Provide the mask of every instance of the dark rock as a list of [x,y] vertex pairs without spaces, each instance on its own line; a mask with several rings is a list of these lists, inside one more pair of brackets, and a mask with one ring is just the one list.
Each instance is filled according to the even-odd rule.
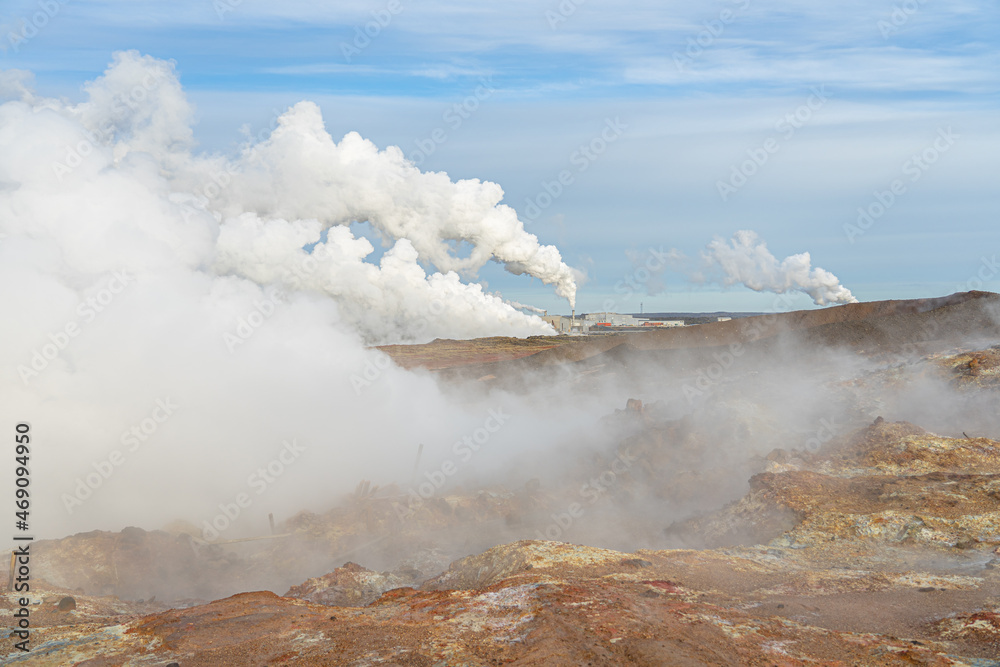
[[132,526],[121,529],[120,537],[123,544],[142,544],[146,538],[146,531],[137,527]]
[[766,456],[766,460],[771,461],[778,463],[783,463],[788,460],[789,457],[788,452],[783,449],[779,448],[775,448]]
[[631,398],[627,400],[626,407],[627,412],[643,413],[643,405],[642,401],[638,399]]

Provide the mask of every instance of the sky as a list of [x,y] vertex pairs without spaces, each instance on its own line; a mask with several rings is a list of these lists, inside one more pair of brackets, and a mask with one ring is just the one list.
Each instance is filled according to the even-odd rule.
[[[704,3],[581,0],[487,3],[393,0],[279,3],[235,0],[155,2],[8,0],[0,9],[0,68],[31,71],[39,94],[80,101],[84,84],[102,74],[117,51],[133,50],[173,62],[196,113],[195,138],[205,153],[233,154],[246,136],[266,136],[281,113],[303,99],[317,103],[335,140],[354,130],[381,148],[394,145],[423,170],[446,172],[452,180],[475,178],[497,182],[529,232],[559,249],[565,262],[583,273],[576,311],[766,311],[774,297],[661,262],[670,251],[696,258],[717,238],[752,229],[778,259],[805,252],[861,300],[927,297],[974,289],[1000,290],[997,157],[1000,153],[1000,9],[994,2],[922,0],[825,3],[749,0]],[[568,312],[568,303],[540,281],[490,264],[472,278],[506,298],[555,312]],[[795,307],[814,307],[807,294],[796,295]],[[380,244],[361,221],[354,228]]]

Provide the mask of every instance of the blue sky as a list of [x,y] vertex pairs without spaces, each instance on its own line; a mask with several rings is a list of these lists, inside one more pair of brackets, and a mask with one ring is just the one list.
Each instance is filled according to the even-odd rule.
[[[1000,249],[1000,85],[1000,9],[995,2],[925,0],[824,3],[751,0],[698,3],[589,0],[486,3],[393,0],[271,3],[251,0],[154,2],[6,1],[0,11],[0,67],[32,70],[40,93],[74,99],[82,98],[81,85],[104,70],[116,50],[132,49],[174,61],[200,119],[195,133],[206,151],[230,152],[241,139],[241,125],[257,135],[279,111],[304,98],[317,102],[334,137],[355,129],[381,146],[397,144],[412,158],[438,127],[447,135],[422,162],[422,168],[499,182],[531,232],[560,248],[567,262],[589,274],[579,294],[579,311],[600,310],[609,298],[621,311],[654,310],[765,310],[774,299],[743,288],[692,284],[681,274],[667,271],[642,295],[617,294],[614,287],[647,259],[649,247],[695,255],[716,235],[727,237],[739,229],[755,229],[778,257],[805,251],[863,300],[941,295],[976,286],[1000,291],[1000,276],[988,266]],[[557,311],[565,308],[545,285],[489,267],[479,277],[509,298]],[[860,236],[849,227],[899,179],[906,188]],[[582,170],[578,151],[616,120],[625,130]],[[719,182],[732,184],[732,170],[763,150],[768,159],[732,191],[720,193]],[[531,208],[565,169],[574,179],[547,207]],[[461,117],[448,110],[470,98],[485,81],[493,89]],[[926,154],[935,161],[916,167],[912,157]],[[353,42],[366,25],[377,36]],[[32,35],[12,44],[11,33]],[[804,295],[795,305],[811,307]]]

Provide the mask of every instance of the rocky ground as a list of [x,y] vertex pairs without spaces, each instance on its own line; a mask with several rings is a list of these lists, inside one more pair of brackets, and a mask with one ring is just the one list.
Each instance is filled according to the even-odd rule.
[[[603,419],[611,446],[579,458],[565,477],[474,489],[455,488],[429,499],[363,482],[342,504],[323,513],[300,513],[259,541],[208,544],[181,524],[162,531],[93,532],[35,544],[31,655],[11,653],[14,640],[5,629],[5,665],[494,665],[956,665],[1000,667],[1000,445],[997,426],[1000,349],[991,344],[959,345],[948,339],[897,356],[853,333],[854,354],[878,363],[846,368],[842,357],[808,361],[835,422],[815,430],[813,415],[800,421],[761,398],[773,383],[753,360],[732,369],[703,402],[668,396],[646,405],[635,399]],[[577,480],[594,478],[617,469],[580,521],[563,523]],[[11,629],[17,596],[0,598],[4,626]],[[948,410],[934,410],[943,395],[914,387],[948,387]],[[612,374],[631,363],[630,351],[617,368],[605,358],[597,372]],[[645,545],[619,550],[573,543]],[[698,363],[691,361],[681,383],[695,377]],[[600,539],[586,527],[604,524]]]
[[[308,664],[488,665],[495,664],[857,665],[861,664],[1000,665],[1000,498],[1000,441],[935,436],[911,424],[881,421],[828,444],[816,452],[776,450],[750,482],[750,493],[716,512],[667,527],[667,532],[705,543],[708,548],[621,552],[549,541],[519,541],[453,562],[443,574],[428,578],[414,568],[379,573],[351,563],[290,588],[282,598],[272,593],[247,593],[208,603],[122,599],[49,586],[36,590],[34,651],[30,658],[8,657],[7,664],[67,665],[179,664],[183,665]],[[73,596],[76,608],[60,612],[58,603]],[[153,533],[145,535],[147,548],[162,547]],[[2,606],[12,611],[14,596],[8,595]]]

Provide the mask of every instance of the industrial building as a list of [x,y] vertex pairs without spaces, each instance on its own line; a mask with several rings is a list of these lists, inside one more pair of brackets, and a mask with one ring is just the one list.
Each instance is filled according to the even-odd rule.
[[[556,315],[546,315],[541,318],[553,327],[557,333],[564,334],[576,333],[580,334],[597,333],[610,330],[629,329],[667,328],[688,326],[688,321],[684,319],[658,319],[611,312],[586,313],[579,318]],[[726,321],[732,319],[727,316],[698,317],[692,324],[700,324],[707,321]]]
[[547,315],[540,318],[544,321],[550,324],[555,329],[557,333],[570,333],[573,321],[571,317],[567,317],[558,315]]
[[628,327],[637,326],[641,326],[641,321],[631,315],[607,312],[600,312],[596,313],[588,313],[583,318],[592,325],[597,324],[609,326],[624,326]]
[[658,327],[678,327],[685,326],[685,320],[653,320],[638,318],[641,323],[641,326]]

